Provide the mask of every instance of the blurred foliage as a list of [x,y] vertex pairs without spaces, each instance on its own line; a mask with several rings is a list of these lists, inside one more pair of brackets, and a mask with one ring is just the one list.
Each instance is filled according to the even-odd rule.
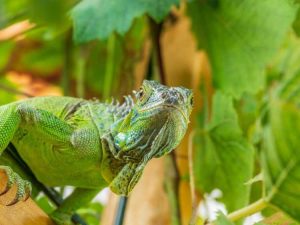
[[[294,20],[293,27],[295,32],[299,37],[300,35],[300,10],[298,10],[296,19]],[[298,2],[299,4],[299,1]]]
[[8,81],[6,78],[0,77],[0,105],[6,104],[8,103],[16,100],[16,96],[11,94],[10,91],[2,87],[4,87],[9,86],[13,88],[16,88],[14,84]]
[[88,205],[84,207],[79,210],[78,209],[78,214],[90,225],[99,225],[100,218],[101,218],[100,216],[103,210],[103,205],[97,202],[93,202]]
[[1,54],[0,61],[0,71],[4,69],[4,68],[9,62],[10,55],[12,54],[12,51],[15,45],[13,42],[10,42],[9,41],[1,43],[0,48],[0,56]]
[[215,222],[216,225],[233,225],[233,223],[229,221],[223,213],[219,212],[219,214],[217,220]]
[[297,74],[281,86],[279,93],[274,93],[271,99],[269,116],[270,124],[266,125],[264,134],[265,146],[264,145],[265,154],[262,155],[263,159],[263,166],[265,189],[265,199],[280,208],[299,221],[300,221],[300,208],[299,199],[294,197],[298,195],[300,187],[299,179],[300,177],[299,170],[300,172],[299,148],[300,150],[298,135],[300,124],[299,97],[300,85],[300,74]]
[[[163,39],[164,32],[181,20],[181,14],[191,22],[191,31],[194,36],[197,48],[206,51],[212,71],[209,75],[213,84],[204,83],[198,84],[194,90],[203,100],[195,119],[191,126],[194,131],[193,173],[197,193],[202,196],[216,189],[220,189],[222,193],[220,201],[224,203],[229,212],[248,206],[260,199],[264,199],[269,206],[262,213],[268,216],[281,210],[300,222],[300,164],[300,143],[298,138],[300,131],[299,95],[300,91],[300,18],[299,1],[287,0],[191,0],[184,2],[177,0],[163,0],[159,1],[143,0],[64,0],[0,0],[0,105],[14,101],[25,95],[28,90],[36,94],[36,84],[41,82],[47,88],[60,87],[64,94],[85,98],[97,97],[101,100],[111,100],[111,96],[121,100],[123,95],[129,94],[144,79],[151,79],[159,77],[159,62],[153,53],[157,43],[153,41],[154,30]],[[90,225],[98,224],[104,207],[99,203],[92,203],[77,211]],[[37,199],[37,204],[49,214],[54,208],[44,195]],[[221,225],[233,224],[222,213],[214,223]],[[189,73],[180,83],[185,84],[198,79]],[[262,179],[254,182],[252,178],[263,173]],[[23,22],[30,20],[31,25],[19,25]],[[180,179],[192,180],[191,174]],[[179,80],[174,73],[169,79]],[[197,218],[197,221],[205,221],[205,218]],[[181,36],[180,30],[175,34]],[[18,74],[17,78],[10,74]]]
[[48,214],[52,213],[55,209],[55,207],[49,200],[45,195],[41,195],[39,196],[38,196],[35,200],[39,207],[40,207]]
[[44,1],[36,0],[20,0],[16,1],[0,0],[0,28],[4,27],[8,25],[24,19],[28,19],[33,22],[41,26],[45,25],[49,26],[48,29],[55,30],[55,32],[61,31],[66,28],[71,26],[71,19],[70,21],[67,11],[77,2],[74,0],[66,0],[62,1],[58,0],[48,0]]

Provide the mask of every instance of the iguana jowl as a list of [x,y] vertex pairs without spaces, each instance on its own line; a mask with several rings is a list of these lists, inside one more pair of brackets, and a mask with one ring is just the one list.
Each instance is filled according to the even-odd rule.
[[[168,87],[153,81],[144,81],[140,90],[135,92],[136,98],[135,104],[131,97],[127,97],[123,105],[102,103],[69,97],[37,97],[8,104],[0,107],[0,154],[11,141],[13,143],[22,159],[27,163],[39,181],[50,186],[58,186],[71,185],[77,187],[72,195],[56,210],[52,216],[58,224],[69,224],[72,213],[83,204],[89,202],[104,186],[110,186],[111,190],[120,195],[128,195],[138,181],[147,162],[154,157],[159,157],[169,152],[177,146],[185,134],[189,120],[193,102],[192,92],[188,89],[180,87]],[[18,185],[18,190],[15,199],[10,205],[25,199],[29,196],[31,187],[29,182],[24,180],[6,165],[0,167],[6,173],[8,180],[6,191],[14,184]]]

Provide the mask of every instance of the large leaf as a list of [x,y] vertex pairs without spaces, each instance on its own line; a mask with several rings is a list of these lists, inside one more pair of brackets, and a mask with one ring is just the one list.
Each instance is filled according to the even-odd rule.
[[128,31],[134,19],[146,13],[157,21],[161,21],[167,14],[174,4],[178,5],[181,0],[161,0],[159,1],[147,0],[82,0],[72,11],[72,16],[74,23],[74,38],[76,42],[86,42],[95,39],[106,39],[114,32],[124,35],[123,34]]
[[213,111],[211,121],[207,125],[205,131],[198,136],[196,140],[195,167],[196,186],[202,191],[209,192],[218,187],[223,193],[223,199],[220,199],[226,204],[227,210],[232,211],[248,204],[250,188],[244,183],[251,178],[253,167],[253,150],[244,137],[238,124],[238,119],[232,103],[232,98],[219,92],[214,95],[213,104]]
[[300,109],[299,105],[300,101],[300,74],[299,74],[286,83],[272,99],[270,103],[270,125],[265,128],[265,147],[263,153],[263,167],[265,187],[265,200],[279,208],[300,222],[300,148],[300,142],[299,138],[300,128]]
[[232,0],[202,1],[198,0],[188,4],[188,12],[192,20],[192,28],[200,46],[206,49],[211,63],[214,83],[216,87],[221,89],[238,97],[245,91],[252,93],[256,92],[264,86],[264,68],[279,46],[284,36],[295,16],[297,8],[288,0],[265,0],[261,1],[253,0]]

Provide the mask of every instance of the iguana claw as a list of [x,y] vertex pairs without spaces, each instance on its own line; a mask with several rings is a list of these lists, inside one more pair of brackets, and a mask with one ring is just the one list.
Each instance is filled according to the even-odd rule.
[[1,193],[0,191],[0,196],[6,194],[8,192],[15,182],[16,178],[14,175],[14,174],[13,170],[9,167],[5,166],[0,166],[0,170],[3,170],[5,174],[5,175],[7,178],[7,182],[5,187],[3,191]]
[[0,166],[0,171],[2,170],[7,178],[7,181],[6,186],[2,192],[1,191],[0,196],[5,194],[15,185],[17,186],[17,190],[16,194],[14,198],[11,202],[5,204],[6,206],[10,206],[13,205],[22,200],[25,201],[30,197],[32,188],[30,182],[24,180],[16,173],[9,167],[5,166]]

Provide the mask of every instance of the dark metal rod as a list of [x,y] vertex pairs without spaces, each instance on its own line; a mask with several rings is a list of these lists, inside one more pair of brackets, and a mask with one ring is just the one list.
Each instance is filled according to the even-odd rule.
[[118,207],[114,225],[123,225],[125,213],[126,206],[128,198],[128,197],[121,196],[120,198]]

